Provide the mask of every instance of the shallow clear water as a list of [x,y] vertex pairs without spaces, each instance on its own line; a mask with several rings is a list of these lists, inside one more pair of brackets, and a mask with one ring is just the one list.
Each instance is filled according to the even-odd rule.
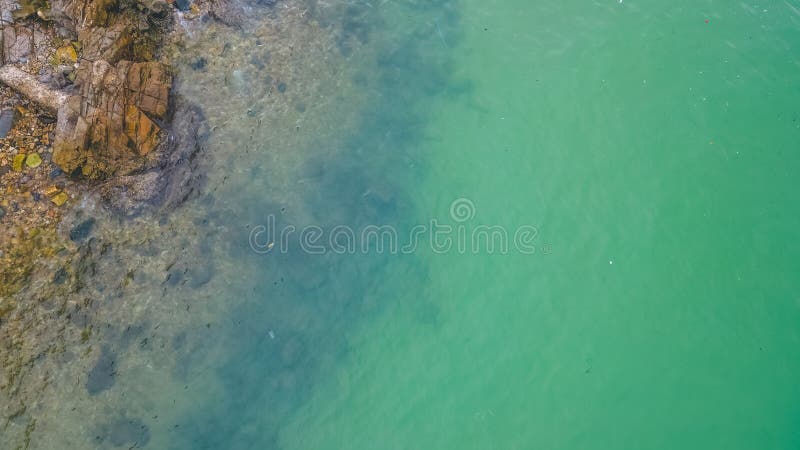
[[[226,30],[205,33],[186,54],[211,54],[207,71],[182,70],[180,92],[203,107],[211,127],[204,193],[169,220],[196,223],[196,235],[184,237],[183,255],[213,262],[214,277],[199,289],[142,286],[127,298],[154,344],[117,348],[121,368],[114,386],[100,395],[65,402],[58,420],[37,426],[43,435],[64,436],[78,417],[70,402],[81,405],[80,415],[138,417],[148,427],[147,448],[325,449],[542,448],[793,448],[799,446],[800,392],[800,286],[796,232],[800,219],[795,179],[798,173],[800,4],[790,1],[755,5],[712,2],[562,1],[395,1],[306,4],[310,17],[287,10],[272,18],[255,15],[241,36]],[[392,225],[405,245],[416,225],[431,225],[452,226],[450,249],[430,244],[428,228],[413,252],[378,251],[312,254],[295,237],[284,252],[253,230],[317,225],[327,233],[342,224],[358,233],[370,225]],[[507,233],[508,251],[503,253],[471,238],[480,224]],[[152,236],[153,255],[173,252],[175,236],[161,240]],[[513,238],[520,229],[536,231],[523,247]],[[254,29],[281,29],[257,45]]]

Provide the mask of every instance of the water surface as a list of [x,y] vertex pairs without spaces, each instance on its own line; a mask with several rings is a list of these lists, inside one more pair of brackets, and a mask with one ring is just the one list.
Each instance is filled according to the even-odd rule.
[[[132,259],[178,278],[138,277],[116,302],[118,333],[97,331],[91,340],[118,357],[116,382],[93,395],[64,375],[65,394],[38,424],[42,449],[57,438],[74,446],[114,447],[120,442],[155,448],[408,449],[794,448],[798,446],[800,352],[797,230],[800,206],[795,196],[800,126],[796,77],[800,62],[800,5],[790,1],[758,6],[712,2],[562,1],[392,0],[379,2],[306,2],[255,13],[240,33],[212,24],[186,49],[178,91],[204,109],[211,132],[202,166],[208,179],[200,196],[127,243]],[[308,253],[299,243],[262,254],[251,248],[252,231],[272,218],[276,228],[391,225],[404,240],[416,225],[437,222],[470,232],[480,225],[500,226],[510,236],[523,225],[536,230],[531,252],[432,247],[424,238],[413,252]],[[207,67],[193,70],[194,57],[207,56]],[[119,423],[144,425],[147,435]]]

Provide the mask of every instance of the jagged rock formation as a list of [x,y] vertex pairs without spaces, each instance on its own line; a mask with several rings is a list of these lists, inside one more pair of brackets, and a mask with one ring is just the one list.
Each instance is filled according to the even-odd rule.
[[59,117],[54,145],[54,160],[65,172],[90,178],[106,178],[111,175],[127,175],[147,165],[146,156],[156,148],[161,138],[161,128],[155,121],[166,118],[171,77],[164,66],[156,62],[133,63],[129,61],[121,61],[114,66],[103,59],[90,64],[85,63],[78,70],[80,93],[69,98],[59,111]]
[[[167,117],[172,76],[167,67],[153,60],[165,26],[169,23],[171,6],[163,0],[51,0],[49,4],[35,0],[23,0],[10,19],[4,13],[2,35],[2,64],[25,64],[37,49],[37,26],[19,23],[19,18],[34,14],[55,26],[61,36],[76,43],[67,47],[66,57],[55,54],[55,63],[69,62],[70,56],[76,56],[74,48],[80,49],[80,58],[73,67],[66,66],[75,84],[69,87],[69,96],[59,107],[53,159],[67,174],[98,180],[133,174],[153,166],[155,159],[151,155],[163,138],[162,127]],[[0,0],[8,7],[14,0]]]

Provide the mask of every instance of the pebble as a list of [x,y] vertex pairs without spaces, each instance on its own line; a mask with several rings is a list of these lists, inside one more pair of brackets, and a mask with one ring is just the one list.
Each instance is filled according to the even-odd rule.
[[55,53],[55,57],[59,63],[64,64],[66,63],[73,64],[77,61],[77,53],[75,49],[72,45],[65,45],[65,46],[58,48]]
[[37,153],[32,153],[27,156],[27,157],[25,162],[27,166],[31,168],[35,168],[41,165],[42,161],[41,156]]
[[45,187],[44,193],[46,196],[51,197],[56,194],[59,193],[60,189],[58,186],[52,185],[46,188]]
[[19,172],[22,170],[22,166],[25,159],[25,154],[20,153],[16,155],[15,156],[12,163],[12,169],[17,172]]
[[63,206],[61,205],[65,204],[68,199],[68,195],[66,193],[62,192],[58,194],[51,198],[51,200],[54,204],[58,206]]
[[14,114],[13,110],[0,110],[0,139],[5,138],[8,133],[12,127],[14,122]]

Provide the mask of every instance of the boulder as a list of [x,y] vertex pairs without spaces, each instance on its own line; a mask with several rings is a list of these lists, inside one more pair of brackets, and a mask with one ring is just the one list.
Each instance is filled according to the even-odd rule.
[[175,209],[201,191],[205,178],[201,171],[196,170],[197,161],[196,156],[201,150],[202,143],[208,138],[208,129],[201,111],[181,98],[176,98],[169,136],[164,141],[163,148],[158,151],[160,156],[152,168],[132,175],[115,177],[98,184],[96,190],[105,205],[116,213],[125,216],[134,216],[151,207],[158,207],[168,210]]
[[53,160],[67,173],[94,179],[104,179],[114,175],[128,175],[147,166],[147,156],[158,146],[161,136],[161,127],[157,122],[166,118],[172,78],[165,66],[157,62],[134,63],[122,60],[113,66],[103,59],[90,64],[84,64],[79,68],[76,83],[80,88],[80,93],[70,97],[60,109],[55,139]]
[[21,63],[27,62],[33,50],[33,33],[30,29],[19,24],[14,25],[4,25],[0,31],[2,43],[2,64]]

